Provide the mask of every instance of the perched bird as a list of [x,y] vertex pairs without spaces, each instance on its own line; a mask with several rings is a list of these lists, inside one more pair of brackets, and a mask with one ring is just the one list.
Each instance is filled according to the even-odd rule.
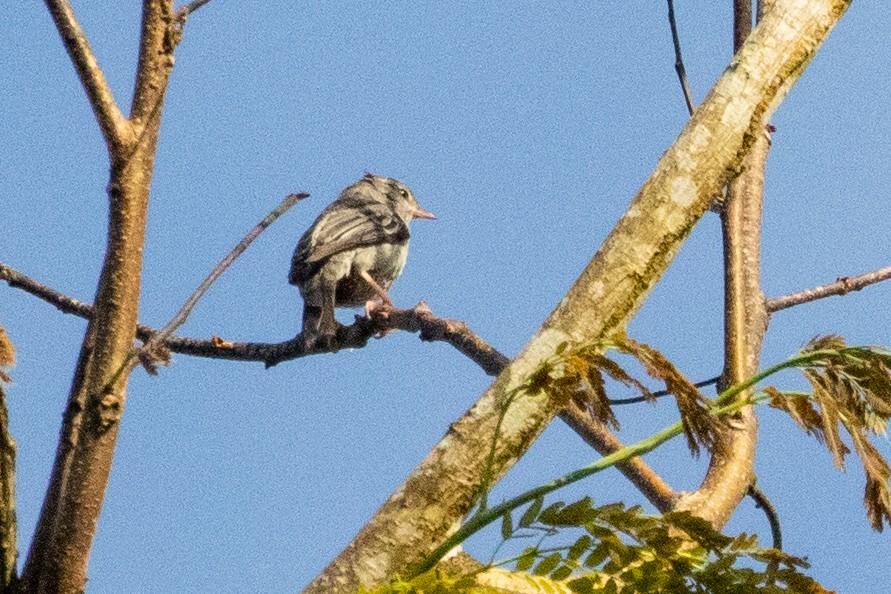
[[386,292],[402,271],[406,261],[409,239],[409,223],[414,219],[436,219],[432,213],[420,207],[411,190],[398,180],[368,173],[361,179],[343,190],[339,197],[322,211],[314,223],[301,237],[293,255],[288,281],[298,287],[304,300],[302,332],[308,340],[335,335],[338,326],[334,314],[335,307],[352,307],[364,305],[370,310],[376,297],[385,305],[393,305]]

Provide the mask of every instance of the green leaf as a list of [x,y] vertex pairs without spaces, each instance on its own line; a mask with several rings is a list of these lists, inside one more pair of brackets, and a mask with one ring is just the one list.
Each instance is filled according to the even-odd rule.
[[594,549],[590,555],[585,559],[584,564],[587,567],[592,568],[597,567],[603,563],[609,555],[609,548],[605,543],[601,542]]
[[555,526],[581,526],[597,518],[598,512],[593,506],[593,500],[587,496],[582,499],[571,504],[565,507],[555,514],[552,520],[548,522],[544,522],[544,514],[542,514],[542,522]]
[[511,515],[509,510],[502,516],[501,531],[501,535],[504,540],[509,539],[513,533],[513,529]]
[[551,579],[559,581],[565,580],[567,578],[572,575],[573,569],[570,565],[565,565],[565,564],[552,571],[550,575]]
[[534,569],[534,574],[540,576],[546,575],[553,571],[562,560],[560,553],[553,553],[543,559]]
[[578,538],[575,543],[571,546],[567,555],[567,559],[575,561],[581,558],[581,557],[591,546],[593,539],[586,534]]
[[595,583],[592,578],[583,576],[568,582],[567,585],[575,594],[596,594],[594,587]]
[[530,569],[534,563],[538,555],[538,550],[536,547],[530,546],[518,557],[516,564],[516,571],[526,571]]
[[545,508],[539,515],[538,520],[543,523],[550,525],[557,518],[560,511],[565,505],[563,501],[558,501]]
[[536,498],[524,513],[519,523],[519,527],[524,528],[528,527],[538,519],[538,516],[543,506],[544,501],[544,497],[541,496]]

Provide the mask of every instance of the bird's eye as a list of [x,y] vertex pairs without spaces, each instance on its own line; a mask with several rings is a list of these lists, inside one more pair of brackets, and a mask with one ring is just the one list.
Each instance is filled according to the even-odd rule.
[[399,195],[400,193],[401,197],[406,198],[408,197],[408,193],[406,189],[402,188],[399,189]]

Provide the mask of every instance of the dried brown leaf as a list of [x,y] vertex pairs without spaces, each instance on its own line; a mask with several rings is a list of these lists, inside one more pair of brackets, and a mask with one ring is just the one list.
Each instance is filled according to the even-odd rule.
[[769,387],[764,390],[771,396],[769,404],[770,406],[787,412],[794,421],[807,433],[814,436],[821,444],[825,443],[823,431],[822,417],[809,398],[782,392],[773,387]]
[[614,380],[619,382],[626,386],[638,390],[642,396],[651,401],[655,400],[652,391],[639,381],[626,372],[619,364],[599,354],[596,354],[592,356],[592,363],[608,375]]
[[708,406],[710,402],[689,379],[680,372],[662,353],[650,346],[625,337],[616,341],[619,350],[636,358],[644,367],[648,375],[663,382],[667,391],[675,396],[689,448],[694,455],[698,455],[700,445],[710,450],[717,440],[722,423],[721,419],[710,414]]
[[869,408],[875,414],[887,420],[891,415],[891,369],[889,365],[891,358],[881,353],[877,353],[876,357],[867,362],[863,376],[859,378],[859,382],[865,391],[865,396]]
[[594,365],[590,365],[587,370],[587,374],[586,379],[589,389],[588,391],[581,391],[577,394],[581,397],[576,401],[579,405],[588,410],[592,417],[596,420],[611,427],[612,429],[617,430],[620,428],[619,422],[612,410],[609,400],[605,390],[604,380],[601,371]]
[[877,531],[882,532],[885,522],[891,527],[891,493],[889,493],[888,485],[887,481],[878,480],[867,474],[864,498],[864,504],[866,508],[867,517],[872,527]]
[[7,383],[11,382],[11,377],[5,372],[3,368],[13,365],[15,362],[15,348],[2,325],[0,323],[0,383]]
[[831,335],[816,336],[812,338],[802,350],[805,351],[828,350],[837,350],[846,347],[846,343],[843,337],[839,335],[829,334]]
[[5,366],[12,366],[15,362],[15,349],[5,330],[0,323],[0,367]]
[[814,398],[820,406],[824,440],[826,446],[832,455],[835,466],[841,470],[845,468],[844,458],[850,451],[840,438],[838,426],[840,421],[838,404],[830,391],[826,387],[824,376],[812,370],[805,370],[804,374],[814,389]]
[[[813,387],[812,403],[800,397],[786,396],[775,390],[768,390],[772,405],[788,412],[799,425],[822,440],[831,453],[836,466],[844,470],[844,458],[851,451],[840,438],[840,424],[850,436],[854,451],[860,459],[866,475],[864,501],[867,517],[874,529],[881,531],[886,523],[891,527],[891,466],[869,440],[869,435],[885,432],[891,413],[891,356],[886,349],[875,347],[848,347],[840,336],[828,336],[813,339],[808,347],[826,352],[802,365],[804,375]],[[814,408],[814,402],[819,408],[819,413]]]
[[866,476],[866,483],[864,497],[864,504],[868,518],[873,528],[881,532],[885,521],[891,526],[891,487],[888,482],[891,478],[891,468],[888,463],[866,437],[859,432],[851,433],[854,447],[861,460]]

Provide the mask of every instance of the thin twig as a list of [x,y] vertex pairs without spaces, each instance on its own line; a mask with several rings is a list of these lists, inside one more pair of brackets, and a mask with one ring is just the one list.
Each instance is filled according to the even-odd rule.
[[891,278],[891,265],[859,276],[849,277],[840,277],[834,282],[777,298],[767,299],[766,304],[767,311],[771,313],[831,296],[841,296],[854,291],[859,291],[865,287]]
[[188,17],[192,13],[210,2],[210,0],[193,0],[193,1],[181,7],[176,11],[179,18],[184,19]]
[[695,106],[689,86],[682,55],[680,44],[679,35],[674,12],[673,0],[668,0],[668,17],[670,25],[675,54],[675,68],[682,90],[689,114],[692,116],[695,110]]
[[763,510],[768,520],[771,529],[772,539],[772,547],[778,550],[782,550],[782,538],[781,527],[778,515],[776,509],[766,495],[753,483],[748,487],[747,495],[753,499],[757,507]]
[[68,0],[44,0],[81,81],[106,142],[110,147],[122,144],[128,132],[128,124],[118,107],[100,66]]
[[[610,405],[620,405],[633,404],[650,401],[655,398],[663,397],[672,394],[672,392],[665,390],[660,390],[650,394],[649,396],[642,396],[617,399],[610,399],[609,401]],[[720,379],[720,376],[694,383],[693,385],[698,388],[706,387],[712,385],[717,384]]]
[[149,354],[172,334],[175,330],[183,325],[198,302],[210,287],[235,260],[242,254],[257,237],[277,219],[291,208],[300,200],[308,197],[309,193],[296,193],[289,195],[274,209],[255,226],[220,262],[208,275],[191,295],[186,300],[180,309],[167,324],[158,332],[152,335],[140,350],[145,354]]
[[0,262],[0,280],[7,282],[11,287],[21,289],[54,306],[64,313],[72,314],[90,320],[93,309],[91,305],[65,295],[19,272]]

